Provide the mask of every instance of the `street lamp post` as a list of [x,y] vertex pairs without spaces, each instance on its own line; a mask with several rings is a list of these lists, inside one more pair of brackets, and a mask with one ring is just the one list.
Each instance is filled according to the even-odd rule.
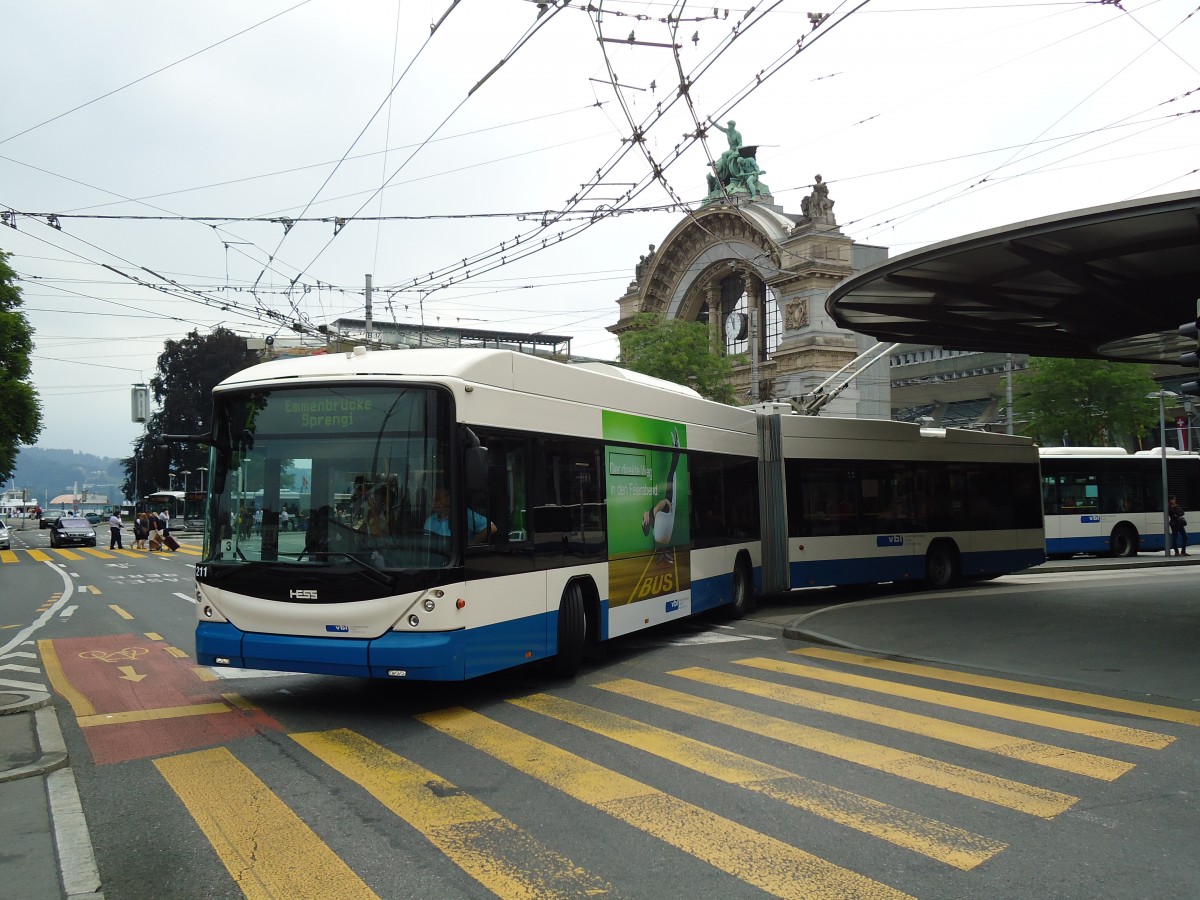
[[188,488],[188,478],[191,474],[191,470],[183,470],[181,474],[183,475],[183,488],[186,495]]
[[1170,398],[1174,399],[1178,397],[1176,393],[1165,390],[1160,390],[1147,395],[1147,399],[1155,399],[1159,400],[1160,423],[1161,492],[1161,502],[1163,513],[1164,556],[1171,556],[1170,526],[1168,508],[1168,480],[1165,433],[1165,399]]
[[200,491],[204,493],[205,487],[205,474],[208,470],[207,467],[199,467],[197,471],[200,473],[201,482],[200,485]]

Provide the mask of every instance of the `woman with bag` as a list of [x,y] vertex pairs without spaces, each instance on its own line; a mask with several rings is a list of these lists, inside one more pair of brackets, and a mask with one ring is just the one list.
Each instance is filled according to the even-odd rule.
[[1170,496],[1167,511],[1168,513],[1172,547],[1175,556],[1188,555],[1186,548],[1188,541],[1186,529],[1187,523],[1183,510],[1179,505],[1175,496]]

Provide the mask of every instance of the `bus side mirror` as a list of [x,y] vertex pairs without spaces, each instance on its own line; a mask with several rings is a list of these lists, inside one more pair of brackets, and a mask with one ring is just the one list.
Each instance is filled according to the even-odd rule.
[[171,449],[169,445],[161,444],[154,448],[152,471],[153,482],[157,490],[165,489],[169,484],[169,473],[171,458]]
[[465,453],[464,468],[465,487],[468,493],[485,492],[488,485],[488,451],[486,447],[478,446],[468,447]]

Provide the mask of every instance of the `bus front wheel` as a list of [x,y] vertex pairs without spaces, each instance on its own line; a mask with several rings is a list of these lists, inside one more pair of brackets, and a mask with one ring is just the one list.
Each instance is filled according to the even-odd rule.
[[586,614],[582,590],[577,583],[567,585],[560,603],[557,630],[557,651],[552,663],[552,670],[558,677],[570,677],[576,674],[581,664],[585,647],[587,628]]
[[1137,555],[1139,542],[1137,532],[1129,526],[1122,525],[1113,530],[1110,540],[1110,554],[1114,557],[1131,557]]

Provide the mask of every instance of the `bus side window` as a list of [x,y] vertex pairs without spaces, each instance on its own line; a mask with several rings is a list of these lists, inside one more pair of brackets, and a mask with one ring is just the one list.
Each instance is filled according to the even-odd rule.
[[469,507],[485,517],[494,528],[486,542],[492,545],[528,541],[527,498],[528,445],[524,440],[480,434],[481,443],[488,448],[488,473],[486,494],[474,494],[469,497]]

